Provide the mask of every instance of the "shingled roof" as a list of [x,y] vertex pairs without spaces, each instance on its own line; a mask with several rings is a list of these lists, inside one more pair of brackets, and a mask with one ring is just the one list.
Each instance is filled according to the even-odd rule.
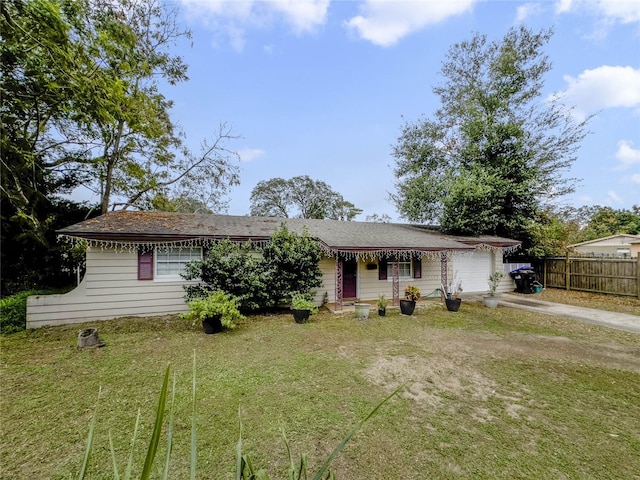
[[159,242],[210,241],[227,238],[236,241],[266,241],[284,224],[290,230],[301,234],[305,226],[310,235],[318,240],[328,252],[377,253],[394,251],[423,252],[473,250],[475,245],[482,243],[495,247],[504,247],[518,245],[517,241],[495,237],[460,237],[454,238],[435,231],[406,224],[367,222],[351,222],[331,220],[300,219],[242,216],[191,214],[137,211],[115,211],[59,230],[59,234],[67,237],[80,238],[99,243],[125,244],[150,244]]

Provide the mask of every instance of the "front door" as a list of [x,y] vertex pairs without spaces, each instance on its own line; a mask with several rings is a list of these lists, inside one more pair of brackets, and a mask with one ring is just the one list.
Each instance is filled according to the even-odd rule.
[[357,260],[342,260],[343,266],[343,298],[356,298],[356,289],[357,267]]

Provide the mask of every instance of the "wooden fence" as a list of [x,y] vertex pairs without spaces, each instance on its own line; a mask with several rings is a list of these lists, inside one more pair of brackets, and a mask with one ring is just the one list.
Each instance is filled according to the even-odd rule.
[[634,259],[571,257],[565,257],[545,258],[543,271],[545,287],[559,288],[601,293],[640,297],[640,258]]

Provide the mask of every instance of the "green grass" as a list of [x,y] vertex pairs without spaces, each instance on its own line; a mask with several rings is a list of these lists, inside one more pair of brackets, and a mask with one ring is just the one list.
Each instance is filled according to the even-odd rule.
[[[491,309],[464,301],[460,313],[448,313],[438,305],[417,309],[415,317],[404,317],[391,309],[383,319],[372,313],[367,321],[356,320],[353,314],[318,313],[305,325],[295,324],[290,314],[248,318],[235,331],[209,336],[174,317],[96,322],[104,348],[79,350],[76,346],[78,331],[87,325],[46,328],[0,337],[0,479],[76,478],[82,462],[89,426],[102,387],[88,478],[111,478],[112,468],[108,434],[110,429],[120,470],[126,466],[138,408],[143,412],[135,451],[134,478],[139,475],[153,427],[153,416],[167,363],[177,379],[170,478],[189,478],[190,463],[193,353],[197,360],[197,479],[233,479],[240,410],[243,427],[243,447],[255,466],[266,469],[272,479],[285,478],[289,460],[281,430],[285,431],[294,458],[308,452],[309,470],[314,472],[357,422],[398,386],[407,382],[405,389],[388,403],[357,433],[332,465],[340,479],[441,478],[640,478],[640,336],[564,319],[504,308]],[[164,451],[159,451],[152,478],[158,478],[162,472]]]

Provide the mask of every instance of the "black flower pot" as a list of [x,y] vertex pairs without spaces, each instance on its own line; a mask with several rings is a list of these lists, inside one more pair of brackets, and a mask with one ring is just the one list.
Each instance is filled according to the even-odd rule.
[[378,315],[382,317],[386,316],[386,309],[378,309]]
[[400,309],[402,314],[407,315],[412,315],[415,309],[416,303],[415,301],[405,300],[400,300]]
[[309,310],[302,310],[292,309],[293,314],[295,322],[300,324],[305,323],[308,321],[311,311]]
[[445,298],[445,303],[448,311],[454,312],[458,312],[459,309],[461,304],[461,299],[457,298],[455,299],[451,299]]
[[221,320],[221,315],[214,315],[202,320],[203,331],[207,334],[213,334],[221,332],[223,328]]

